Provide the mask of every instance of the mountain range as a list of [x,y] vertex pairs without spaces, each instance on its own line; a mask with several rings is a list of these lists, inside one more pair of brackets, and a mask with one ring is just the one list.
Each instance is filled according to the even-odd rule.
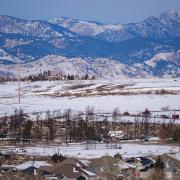
[[26,20],[9,16],[0,16],[0,76],[16,76],[16,70],[17,56],[18,48],[22,67],[22,74],[26,76],[32,73],[35,74],[41,71],[49,69],[56,74],[61,73],[68,74],[91,74],[100,77],[108,78],[135,77],[152,77],[156,76],[161,77],[165,76],[176,77],[180,77],[180,12],[171,10],[163,13],[158,17],[150,17],[138,23],[122,24],[105,24],[97,22],[89,22],[73,19],[63,17],[59,18],[53,18],[46,21],[36,20]]

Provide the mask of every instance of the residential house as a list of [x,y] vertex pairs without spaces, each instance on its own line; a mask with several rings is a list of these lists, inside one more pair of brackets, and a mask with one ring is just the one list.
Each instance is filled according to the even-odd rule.
[[122,179],[123,177],[123,176],[119,167],[118,166],[116,159],[110,156],[104,156],[102,157],[97,159],[93,159],[90,164],[88,170],[89,170],[94,173],[98,175],[100,178],[101,179],[105,180],[112,179]]
[[96,174],[91,172],[85,168],[87,168],[87,165],[78,160],[71,158],[69,158],[53,166],[41,166],[37,171],[38,174],[45,177],[46,179],[55,178],[55,177],[62,180],[67,180],[65,179],[72,180],[97,180],[98,178]]
[[121,139],[125,137],[125,135],[123,131],[119,130],[120,131],[109,131],[108,135],[109,135],[112,141],[117,141],[115,140]]

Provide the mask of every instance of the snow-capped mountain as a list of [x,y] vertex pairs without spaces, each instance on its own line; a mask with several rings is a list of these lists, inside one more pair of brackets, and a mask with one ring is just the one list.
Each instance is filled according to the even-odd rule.
[[68,36],[69,37],[75,37],[76,35],[75,33],[71,32],[64,28],[56,25],[54,24],[49,23],[46,21],[27,20],[17,18],[9,16],[0,16],[0,31],[1,33],[12,34],[21,34],[21,35],[37,37],[44,38],[55,38]]
[[[46,67],[55,72],[61,72],[66,73],[68,70],[74,74],[79,73],[83,73],[96,74],[100,77],[107,75],[114,77],[133,76],[141,77],[148,76],[162,76],[169,75],[174,77],[179,76],[180,72],[180,19],[179,12],[175,11],[169,11],[162,14],[158,17],[150,17],[139,23],[123,24],[103,24],[96,22],[88,22],[65,18],[54,18],[47,21],[25,20],[8,16],[0,16],[0,75],[8,74],[15,75],[15,64],[17,61],[17,53],[19,48],[21,62],[22,62],[26,70],[25,72],[35,72],[33,66],[38,70]],[[92,68],[92,64],[98,60],[98,68],[97,72]],[[77,62],[82,61],[82,67]]]
[[64,27],[80,35],[86,36],[90,36],[93,37],[99,34],[109,30],[119,30],[123,29],[123,25],[119,24],[104,24],[96,22],[90,22],[82,21],[74,19],[66,18],[67,17],[62,17],[60,18],[53,18],[48,21],[51,23],[56,24]]
[[105,31],[97,35],[97,39],[98,38],[112,42],[118,42],[130,39],[133,39],[137,37],[144,37],[153,39],[158,40],[167,40],[167,39],[179,37],[180,33],[180,16],[179,12],[175,11],[168,11],[158,16],[160,17],[149,17],[141,22],[139,23],[133,23],[124,25],[122,29],[120,30],[113,29],[111,30]]
[[118,42],[139,37],[146,37],[154,39],[167,39],[175,37],[178,37],[180,33],[180,15],[178,11],[174,11],[172,10],[161,14],[159,17],[152,17],[154,16],[149,17],[141,22],[137,23],[123,24],[103,24],[96,22],[88,22],[67,18],[53,18],[48,21],[50,22],[62,26],[76,33],[81,35],[94,37],[108,41],[113,42]]

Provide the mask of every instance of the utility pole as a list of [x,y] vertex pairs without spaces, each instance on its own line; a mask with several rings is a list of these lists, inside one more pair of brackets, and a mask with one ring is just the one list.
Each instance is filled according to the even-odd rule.
[[19,52],[19,48],[18,51],[17,57],[18,67],[18,104],[20,104],[20,78],[21,80],[20,72],[21,68],[20,70],[20,65]]
[[93,71],[94,75],[94,80],[95,82],[95,77],[97,77],[96,72],[97,68],[97,64],[95,58],[94,60],[93,65],[93,69],[94,73]]

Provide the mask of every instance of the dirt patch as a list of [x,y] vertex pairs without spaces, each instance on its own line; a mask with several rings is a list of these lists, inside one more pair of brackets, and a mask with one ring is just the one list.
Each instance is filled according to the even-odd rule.
[[63,85],[63,89],[68,90],[73,90],[85,88],[95,85],[96,84],[76,84],[78,85],[64,86]]

